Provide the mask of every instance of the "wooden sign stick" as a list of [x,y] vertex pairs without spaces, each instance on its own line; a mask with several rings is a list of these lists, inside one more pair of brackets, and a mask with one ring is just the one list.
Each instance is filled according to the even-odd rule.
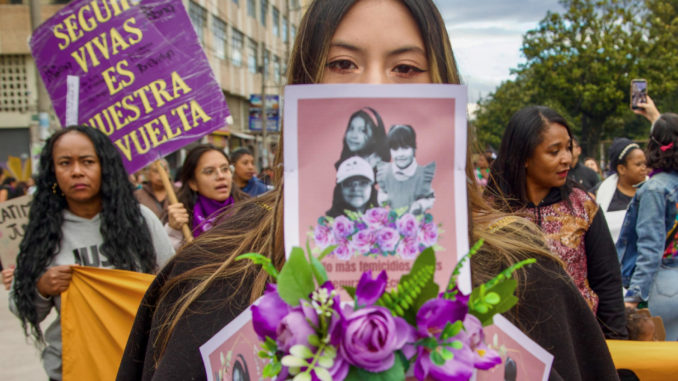
[[[167,173],[164,168],[160,164],[160,162],[156,160],[152,164],[160,175],[164,186],[167,192],[167,196],[170,204],[175,204],[179,202],[174,191],[174,188],[171,183]],[[189,243],[193,241],[193,236],[188,225],[184,223],[181,228],[186,243]]]

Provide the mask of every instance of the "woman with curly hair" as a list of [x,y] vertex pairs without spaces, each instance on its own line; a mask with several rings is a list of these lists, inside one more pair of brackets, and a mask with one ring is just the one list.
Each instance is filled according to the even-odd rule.
[[173,254],[173,250],[159,220],[148,208],[139,205],[133,195],[133,188],[129,181],[118,152],[110,141],[102,132],[87,126],[72,126],[58,131],[48,140],[40,158],[40,173],[37,179],[37,188],[29,214],[29,221],[20,247],[10,299],[10,308],[20,319],[27,336],[30,332],[38,344],[46,344],[42,355],[44,368],[51,380],[61,380],[61,324],[58,316],[43,335],[40,324],[54,306],[59,312],[61,305],[60,294],[69,287],[73,266],[80,265],[120,269],[155,274]]
[[623,282],[628,289],[624,299],[628,307],[636,307],[640,301],[647,301],[651,314],[662,318],[666,331],[666,340],[678,340],[678,252],[666,249],[667,242],[675,236],[678,198],[678,114],[664,113],[654,122],[646,152],[648,167],[652,168],[650,179],[640,186],[631,202],[625,218],[617,245],[618,254],[621,259]]

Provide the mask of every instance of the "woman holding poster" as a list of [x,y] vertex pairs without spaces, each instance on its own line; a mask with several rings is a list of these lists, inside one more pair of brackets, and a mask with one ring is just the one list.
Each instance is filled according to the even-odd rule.
[[[149,288],[138,314],[118,374],[118,380],[185,379],[206,379],[203,362],[198,348],[264,292],[270,277],[261,267],[248,261],[234,261],[237,255],[254,251],[270,257],[274,266],[280,268],[285,259],[283,220],[283,183],[279,180],[274,190],[258,198],[234,205],[231,216],[182,250]],[[310,3],[300,25],[288,72],[288,84],[338,83],[446,83],[459,84],[459,78],[444,22],[432,0],[378,0],[332,1],[317,0]],[[593,316],[558,261],[548,252],[543,237],[534,225],[524,219],[508,217],[489,208],[474,184],[472,168],[467,164],[467,188],[473,224],[471,231],[473,241],[484,237],[485,244],[473,259],[473,280],[476,285],[488,280],[510,264],[529,257],[538,257],[538,264],[518,273],[520,303],[507,315],[521,327],[530,328],[528,335],[556,356],[551,378],[573,380],[587,379],[616,380],[617,376],[604,340]],[[278,165],[276,179],[281,179],[282,165]],[[281,164],[282,153],[279,149],[276,164]]]
[[61,295],[69,286],[73,266],[80,265],[120,269],[149,273],[156,273],[174,253],[160,222],[150,210],[137,202],[118,152],[106,135],[89,126],[73,126],[57,131],[47,142],[40,156],[40,173],[36,182],[37,188],[29,214],[29,222],[20,246],[13,286],[10,297],[10,309],[19,317],[26,332],[30,331],[38,343],[47,344],[42,353],[43,365],[50,379],[61,380],[61,327],[59,316],[43,334],[39,323],[47,317],[52,308],[61,309]]
[[212,228],[219,213],[234,203],[248,196],[234,187],[229,158],[224,152],[209,144],[200,144],[189,151],[184,162],[180,175],[181,186],[178,192],[178,204],[168,205],[168,221],[166,229],[175,248],[181,245],[183,238],[180,227],[184,224],[189,224],[195,238]]

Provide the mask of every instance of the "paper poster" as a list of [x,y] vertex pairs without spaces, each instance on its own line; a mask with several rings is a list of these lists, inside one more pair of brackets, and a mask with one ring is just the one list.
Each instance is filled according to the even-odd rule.
[[24,235],[25,228],[28,223],[28,219],[30,207],[33,197],[29,194],[0,203],[0,258],[3,268],[8,268],[16,264],[16,257],[19,252],[19,245]]
[[[436,251],[437,264],[435,281],[445,286],[457,261],[468,249],[465,166],[466,148],[466,87],[458,85],[298,85],[286,87],[284,116],[285,210],[285,246],[288,254],[292,246],[305,247],[307,240],[316,253],[333,244],[337,248],[322,261],[330,279],[337,286],[355,286],[362,272],[388,270],[390,286],[394,286],[408,270],[423,248],[433,246]],[[470,293],[470,276],[468,266],[459,281],[462,291]]]
[[522,380],[547,381],[549,376],[554,357],[501,315],[494,315],[494,324],[483,328],[485,333],[485,342],[494,349],[498,351],[502,358],[502,363],[489,370],[477,371],[476,381],[511,381]]
[[200,347],[200,351],[205,368],[208,381],[240,380],[245,381],[263,379],[262,374],[266,362],[257,356],[260,349],[259,340],[253,328],[251,311],[249,307],[230,323],[223,328],[213,337]]
[[216,129],[227,126],[226,118],[230,115],[221,88],[215,79],[181,0],[103,0],[99,1],[77,0],[72,1],[35,30],[30,42],[31,51],[51,99],[56,114],[63,126],[75,122],[92,126],[106,133],[120,152],[125,168],[131,173]]

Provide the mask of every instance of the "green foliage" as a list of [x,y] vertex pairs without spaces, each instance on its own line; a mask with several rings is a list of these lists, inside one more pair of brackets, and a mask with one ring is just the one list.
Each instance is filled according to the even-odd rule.
[[438,285],[434,282],[433,278],[436,266],[435,253],[432,248],[427,248],[418,256],[408,274],[402,276],[396,288],[389,292],[385,292],[376,304],[388,308],[394,315],[402,317],[411,324],[415,324],[416,312],[427,300],[435,298],[439,290]]
[[260,254],[256,253],[247,253],[236,257],[235,260],[240,260],[247,259],[251,260],[254,264],[261,265],[264,270],[275,279],[278,279],[279,273],[276,268],[272,264],[270,259]]
[[278,277],[278,294],[288,305],[293,306],[299,305],[299,299],[309,299],[309,294],[314,291],[316,287],[314,283],[312,267],[306,259],[303,250],[298,247],[294,247],[289,257],[285,263]]
[[515,79],[502,83],[488,98],[481,100],[474,124],[480,144],[491,144],[498,147],[504,129],[513,113],[522,107],[532,104],[540,104],[554,108],[567,118],[576,134],[582,137],[583,156],[597,154],[600,142],[616,136],[639,137],[646,138],[649,125],[643,118],[633,114],[629,107],[629,89],[631,78],[647,78],[649,93],[661,111],[674,111],[678,110],[678,45],[678,2],[674,0],[561,0],[563,8],[560,12],[548,12],[537,27],[524,35],[522,51],[527,61],[514,70]]
[[517,263],[503,271],[488,282],[473,289],[468,304],[470,313],[478,318],[484,326],[492,324],[492,318],[495,314],[507,311],[517,303],[518,299],[514,294],[517,284],[516,280],[511,277],[514,272],[522,267],[537,262],[532,258]]
[[361,381],[365,380],[376,381],[399,381],[405,379],[405,369],[402,362],[400,360],[399,356],[396,356],[393,366],[389,369],[383,372],[377,373],[368,372],[368,371],[351,366],[347,375],[344,381]]

